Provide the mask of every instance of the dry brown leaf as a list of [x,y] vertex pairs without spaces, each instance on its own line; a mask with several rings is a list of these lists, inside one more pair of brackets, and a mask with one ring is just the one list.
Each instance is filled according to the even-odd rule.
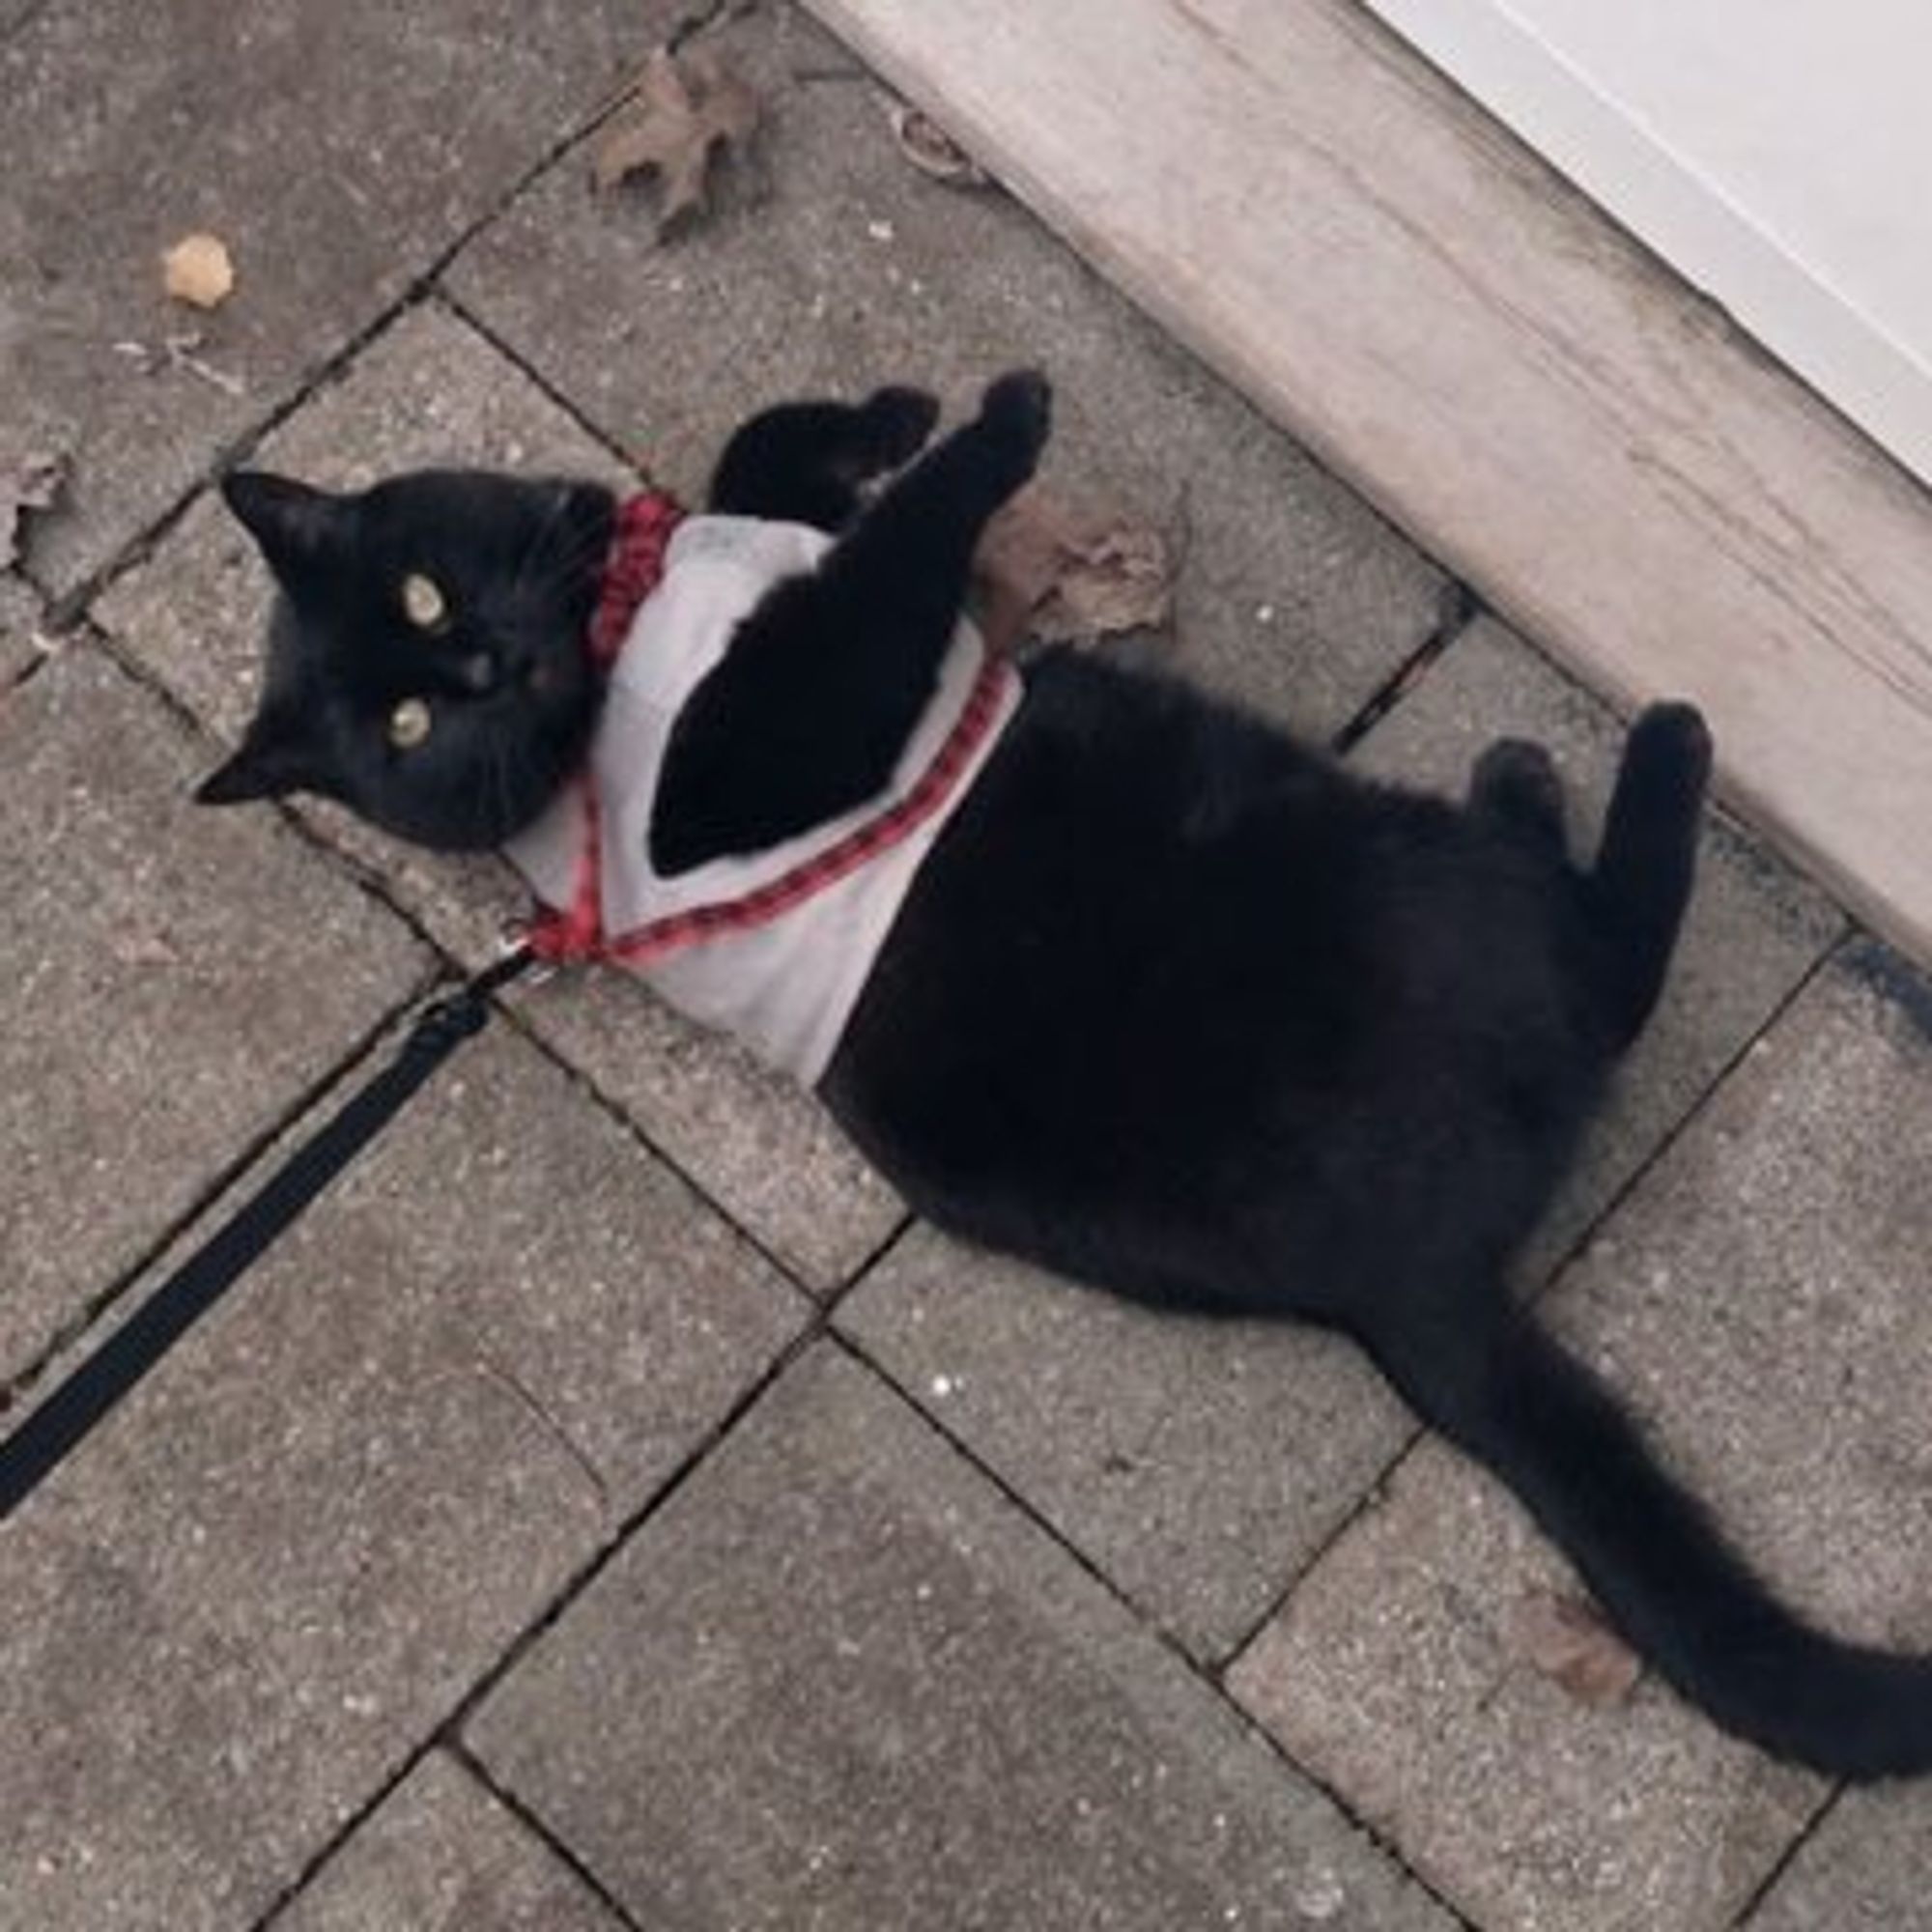
[[975,559],[995,611],[1030,613],[1032,633],[1048,641],[1080,639],[1163,625],[1171,612],[1176,562],[1171,545],[1161,531],[1120,513],[1075,510],[1034,484],[1014,497],[989,523]]
[[57,503],[67,480],[69,460],[64,453],[31,455],[0,470],[0,570],[12,568],[19,556],[20,526],[26,513],[51,510]]
[[985,185],[989,178],[946,131],[922,111],[899,102],[890,109],[890,121],[896,143],[904,158],[920,171],[950,185],[972,188]]
[[166,293],[173,298],[202,309],[213,309],[227,299],[236,285],[236,275],[230,252],[220,239],[208,233],[195,233],[185,238],[162,255]]
[[638,174],[657,172],[663,185],[658,228],[661,237],[706,210],[706,182],[712,156],[719,147],[744,146],[761,118],[761,101],[754,91],[705,51],[693,54],[681,63],[666,46],[652,51],[640,82],[638,106],[618,120],[599,145],[592,168],[596,188],[609,192]]
[[1626,1698],[1641,1675],[1641,1662],[1605,1622],[1598,1608],[1577,1597],[1550,1589],[1534,1589],[1519,1601],[1513,1620],[1514,1645],[1536,1669],[1578,1701],[1595,1709],[1612,1706]]
[[182,955],[171,940],[162,933],[151,931],[119,931],[108,942],[110,952],[119,963],[130,967],[161,967],[181,964]]

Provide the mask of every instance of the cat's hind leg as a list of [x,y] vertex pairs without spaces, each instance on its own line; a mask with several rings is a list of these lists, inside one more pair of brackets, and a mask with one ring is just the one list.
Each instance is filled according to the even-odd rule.
[[863,485],[910,461],[925,445],[938,419],[938,401],[923,389],[894,386],[880,388],[860,405],[814,401],[780,405],[753,417],[735,432],[719,460],[709,487],[706,504],[713,512],[808,524],[835,535],[850,526],[863,506]]
[[1591,915],[1600,934],[1600,1000],[1619,1048],[1630,1043],[1647,1021],[1662,988],[1693,882],[1701,810],[1712,763],[1711,736],[1698,711],[1686,703],[1653,704],[1640,714],[1628,736],[1596,864],[1585,882]]
[[1510,738],[1494,742],[1480,755],[1472,771],[1469,792],[1469,810],[1560,854],[1566,849],[1565,802],[1561,781],[1547,750],[1531,741]]

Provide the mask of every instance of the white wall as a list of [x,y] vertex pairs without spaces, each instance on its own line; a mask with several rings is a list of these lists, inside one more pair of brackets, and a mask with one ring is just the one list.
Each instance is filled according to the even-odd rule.
[[1369,5],[1908,464],[1932,481],[1932,0],[1368,0]]

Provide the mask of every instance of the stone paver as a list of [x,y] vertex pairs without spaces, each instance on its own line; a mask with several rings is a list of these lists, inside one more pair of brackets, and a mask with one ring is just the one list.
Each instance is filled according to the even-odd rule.
[[[1594,1127],[1577,1169],[1523,1256],[1520,1273],[1526,1282],[1540,1283],[1796,988],[1844,928],[1843,917],[1823,894],[1715,813],[1704,837],[1696,892],[1662,1002],[1620,1073],[1611,1105]],[[1546,745],[1558,763],[1570,794],[1575,850],[1593,852],[1626,728],[1614,713],[1493,620],[1485,617],[1460,638],[1416,689],[1362,742],[1352,761],[1374,775],[1462,797],[1475,757],[1499,736],[1524,736]]]
[[0,1534],[0,1870],[21,1889],[13,1907],[38,1932],[221,1932],[249,1925],[649,1493],[696,1448],[798,1328],[806,1303],[528,1044],[498,1033],[474,1045],[374,1149]]
[[0,699],[0,963],[9,1017],[0,1037],[0,1382],[17,1375],[181,1217],[222,1169],[235,1161],[423,980],[429,960],[402,927],[268,815],[223,817],[192,807],[186,793],[205,753],[161,704],[90,645],[73,645]]
[[619,1932],[619,1922],[543,1843],[445,1754],[433,1751],[366,1821],[287,1911],[272,1921],[276,1932]]
[[[788,1084],[765,1075],[746,1054],[691,1027],[630,982],[603,976],[556,982],[518,999],[535,1027],[638,1122],[643,1132],[810,1285],[825,1289],[845,1281],[892,1232],[901,1209],[817,1107]],[[358,487],[401,469],[452,461],[594,475],[621,489],[629,474],[520,371],[463,322],[431,305],[406,316],[358,357],[345,380],[316,398],[265,441],[258,460],[330,487]],[[249,539],[213,496],[197,503],[148,562],[99,600],[99,619],[228,741],[237,738],[251,710],[270,584]],[[525,910],[527,895],[500,861],[432,858],[377,836],[327,806],[304,805],[309,821],[384,883],[440,941],[474,966],[493,953],[505,920]]]
[[1932,1254],[1932,1198],[1925,1189],[1925,1151],[1932,1144],[1932,989],[1876,945],[1861,944],[1817,982],[1750,1054],[1682,1145],[1661,1163],[1564,1280],[1558,1304],[1562,1324],[1608,1378],[1646,1409],[1697,1489],[1795,1604],[1829,1626],[1870,1641],[1932,1650],[1932,1435],[1925,1426],[1924,1375],[1932,1356],[1932,1299],[1925,1291],[1927,1254]]
[[964,193],[933,183],[901,161],[890,137],[883,95],[842,49],[792,7],[771,4],[713,41],[769,98],[758,169],[743,171],[720,216],[668,250],[656,247],[648,210],[626,198],[592,200],[579,161],[560,166],[461,256],[448,278],[455,293],[661,479],[690,497],[700,490],[725,435],[753,407],[802,393],[850,394],[883,381],[918,382],[962,409],[998,371],[1020,362],[1044,366],[1060,386],[1050,477],[1185,530],[1186,562],[1178,613],[1180,660],[1197,675],[1328,732],[1345,721],[1435,625],[1444,578],[1407,544],[1142,317],[1005,195]]
[[1220,1658],[1248,1634],[1289,1578],[1332,1534],[1413,1431],[1407,1412],[1349,1343],[1303,1327],[1178,1320],[1080,1291],[1035,1270],[977,1253],[921,1228],[896,1247],[840,1306],[838,1321],[924,1406],[1198,1657]]
[[1749,1932],[1932,1932],[1932,1890],[1927,1885],[1926,1853],[1932,1842],[1932,1786],[1922,1781],[1847,1793],[1837,1804],[1747,1923]]
[[1535,1671],[1523,1656],[1517,1625],[1537,1591],[1565,1584],[1568,1573],[1504,1494],[1434,1441],[1408,1458],[1390,1480],[1386,1499],[1370,1509],[1319,1565],[1232,1673],[1231,1688],[1298,1762],[1317,1774],[1484,1932],[1713,1932],[1728,1923],[1824,1795],[1824,1786],[1728,1739],[1648,1681],[1617,1709],[1588,1710]]
[[10,574],[0,574],[0,687],[5,685],[33,664],[40,653],[34,639],[42,615],[38,600],[27,582]]
[[[1662,1449],[1781,1593],[1826,1626],[1871,1642],[1932,1650],[1932,1447],[1920,1421],[1932,1316],[1921,1287],[1932,1229],[1921,1151],[1932,1142],[1932,990],[1876,948],[1833,963],[1755,1048],[1558,1284],[1551,1314],[1583,1354],[1650,1419]],[[1333,1783],[1486,1926],[1718,1926],[1745,1901],[1817,1786],[1738,1749],[1648,1685],[1626,1712],[1577,1711],[1516,1662],[1507,1632],[1519,1596],[1555,1562],[1495,1488],[1433,1445],[1401,1471],[1386,1508],[1369,1513],[1318,1566],[1234,1673],[1236,1690],[1296,1757]]]
[[472,1747],[643,1922],[699,1928],[990,1928],[1094,1932],[1213,1926],[1405,1928],[1448,1922],[1317,1794],[1258,1746],[1184,1668],[875,1380],[824,1347],[792,1371],[497,1689],[469,1728]]
[[[180,497],[224,445],[292,394],[308,374],[365,328],[611,91],[674,7],[669,0],[431,0],[407,7],[349,0],[319,10],[299,0],[262,0],[240,14],[219,0],[114,8],[56,0],[0,44],[0,150],[10,157],[0,209],[0,449],[73,448],[71,509],[36,529],[28,557],[42,580],[65,590],[95,570]],[[229,242],[240,278],[235,296],[212,316],[171,307],[161,293],[158,251],[191,229],[212,229]],[[241,395],[179,367],[149,375],[117,343],[158,344],[185,331],[200,335],[199,353]]]

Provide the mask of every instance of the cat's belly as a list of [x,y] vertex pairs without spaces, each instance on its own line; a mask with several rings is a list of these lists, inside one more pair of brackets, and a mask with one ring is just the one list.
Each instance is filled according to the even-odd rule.
[[1487,839],[1451,808],[1374,794],[1243,719],[1228,726],[1161,693],[1152,724],[1182,735],[1177,749],[1121,693],[1106,728],[1017,729],[914,888],[821,1090],[858,1142],[920,1210],[959,1232],[1127,1292],[1198,1301],[1211,1282],[1246,1305],[1281,1268],[1333,1281],[1402,1265],[1402,1256],[1513,1248],[1532,1225],[1600,1092],[1605,1053],[1590,1035],[1565,967],[1561,883]]

